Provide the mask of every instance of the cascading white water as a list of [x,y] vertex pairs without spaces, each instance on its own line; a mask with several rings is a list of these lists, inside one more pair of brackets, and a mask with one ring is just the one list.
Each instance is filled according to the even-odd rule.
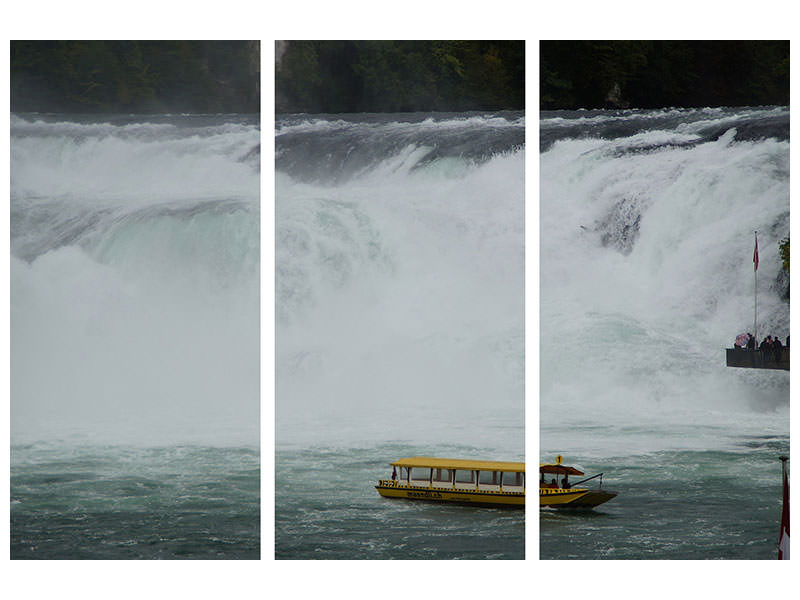
[[754,286],[753,262],[754,230],[759,231],[758,338],[777,334],[784,343],[789,332],[788,290],[778,251],[779,241],[789,235],[789,176],[788,111],[781,108],[600,113],[545,114],[542,119],[541,190],[541,418],[543,452],[560,451],[567,443],[576,455],[604,456],[678,448],[727,447],[733,437],[751,434],[788,434],[788,373],[726,369],[724,351],[739,333],[753,330]]
[[503,449],[511,459],[524,452],[523,371],[524,343],[524,120],[519,116],[508,118],[452,115],[426,119],[383,115],[350,119],[292,119],[279,123],[277,134],[276,285],[277,445],[372,443],[399,440],[429,444],[463,443]]
[[259,123],[249,118],[201,117],[51,118],[11,116],[11,432],[13,441],[74,438],[97,442],[166,443],[192,442],[258,444],[259,386]]

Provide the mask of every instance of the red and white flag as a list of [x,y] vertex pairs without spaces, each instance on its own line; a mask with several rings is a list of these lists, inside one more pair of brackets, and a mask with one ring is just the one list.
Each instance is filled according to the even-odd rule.
[[781,520],[781,528],[778,551],[778,560],[789,560],[789,488],[788,477],[784,462],[783,479],[783,506]]
[[755,246],[753,258],[754,267],[754,271],[757,271],[759,263],[758,248],[757,233],[755,236]]

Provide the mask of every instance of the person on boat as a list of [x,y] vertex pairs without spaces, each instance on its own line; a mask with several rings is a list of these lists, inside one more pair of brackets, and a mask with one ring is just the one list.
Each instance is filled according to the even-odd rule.
[[562,484],[562,488],[565,489],[569,489],[568,475],[565,474],[565,475],[561,482]]
[[748,331],[747,336],[748,336],[747,349],[752,350],[756,349],[755,348],[755,340],[754,336],[750,333]]
[[397,477],[397,474],[396,467],[393,467],[393,470],[391,478],[392,478],[392,481],[396,481]]

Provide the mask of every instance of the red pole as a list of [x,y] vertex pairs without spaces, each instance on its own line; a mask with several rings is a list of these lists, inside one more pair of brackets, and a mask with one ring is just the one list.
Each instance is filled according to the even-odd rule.
[[782,463],[783,487],[783,504],[781,520],[781,525],[778,550],[778,560],[789,560],[789,489],[788,476],[786,464],[789,456],[780,456]]

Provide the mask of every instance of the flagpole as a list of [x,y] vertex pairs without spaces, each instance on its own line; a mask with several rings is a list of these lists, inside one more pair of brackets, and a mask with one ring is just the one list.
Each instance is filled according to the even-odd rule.
[[757,282],[758,256],[758,252],[757,231],[755,231],[755,246],[753,262],[754,260],[754,334],[755,342],[754,349],[758,349],[757,318]]

